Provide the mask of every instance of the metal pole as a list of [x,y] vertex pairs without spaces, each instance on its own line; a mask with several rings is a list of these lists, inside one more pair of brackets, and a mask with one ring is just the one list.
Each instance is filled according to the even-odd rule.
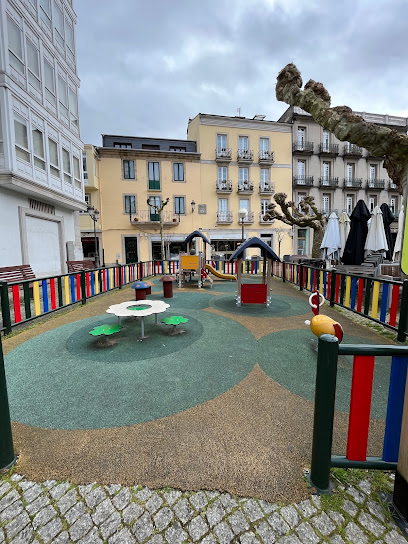
[[17,458],[14,453],[9,407],[5,372],[1,338],[0,336],[0,470],[7,470],[16,462]]
[[242,232],[242,243],[244,243],[244,218],[241,218]]
[[95,267],[98,268],[99,268],[99,255],[97,241],[96,229],[96,225],[97,219],[95,215],[92,216],[92,217],[94,224],[94,234],[95,252]]
[[398,333],[397,340],[400,342],[405,342],[406,334],[407,323],[408,313],[408,280],[404,280],[403,283],[401,299],[400,312],[398,327]]
[[314,421],[313,434],[312,457],[310,480],[312,485],[321,493],[330,493],[330,479],[331,455],[335,402],[336,382],[337,376],[338,340],[334,335],[324,334],[319,337],[316,377]]

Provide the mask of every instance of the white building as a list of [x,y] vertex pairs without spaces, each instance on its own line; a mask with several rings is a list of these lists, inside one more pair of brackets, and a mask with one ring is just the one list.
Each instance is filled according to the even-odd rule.
[[82,169],[82,143],[79,130],[78,95],[79,81],[76,68],[75,31],[76,15],[72,6],[72,0],[0,0],[0,267],[29,263],[37,277],[66,272],[66,259],[82,259],[82,248],[80,243],[79,212],[85,209]]

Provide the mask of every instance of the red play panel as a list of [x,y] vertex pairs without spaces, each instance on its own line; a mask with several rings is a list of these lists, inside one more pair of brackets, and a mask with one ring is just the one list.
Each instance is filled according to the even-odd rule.
[[267,297],[267,284],[255,284],[251,283],[249,284],[241,284],[241,303],[260,303],[258,304],[266,303]]

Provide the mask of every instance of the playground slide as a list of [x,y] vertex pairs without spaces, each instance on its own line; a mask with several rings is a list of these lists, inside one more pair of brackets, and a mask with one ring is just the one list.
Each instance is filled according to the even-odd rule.
[[236,280],[236,278],[234,275],[226,274],[219,272],[209,264],[205,264],[207,265],[205,266],[208,271],[215,276],[226,280]]

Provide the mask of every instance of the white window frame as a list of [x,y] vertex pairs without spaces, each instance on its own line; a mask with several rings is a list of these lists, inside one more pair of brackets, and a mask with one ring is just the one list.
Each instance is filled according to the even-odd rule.
[[76,91],[72,86],[68,84],[68,96],[69,116],[71,128],[74,127],[77,131],[79,127],[78,120],[78,97]]
[[74,182],[74,186],[78,189],[82,189],[81,172],[81,163],[79,157],[73,153],[72,158],[73,174]]
[[[50,174],[55,177],[59,179],[61,179],[60,164],[61,163],[59,146],[57,141],[52,138],[48,137],[48,151],[50,166]],[[51,142],[56,145],[57,157],[57,158],[58,163],[52,162],[52,155],[50,147],[50,142]]]
[[323,194],[322,197],[322,209],[323,209],[325,213],[328,213],[330,210],[330,206],[331,202],[330,194]]
[[[262,155],[266,152],[269,152],[270,139],[265,137],[260,137],[259,144],[259,149]],[[266,142],[266,146],[262,144]]]
[[[7,15],[8,44],[9,58],[9,64],[22,75],[25,75],[24,45],[23,42],[23,33],[20,27]],[[19,34],[19,45],[18,50],[13,47],[10,41],[10,30],[13,26]]]
[[85,193],[84,198],[84,200],[88,207],[92,206],[91,205],[91,193]]
[[327,152],[328,150],[329,152],[330,142],[330,133],[328,130],[324,129],[322,135],[323,150]]
[[222,166],[218,166],[217,169],[217,181],[219,181],[224,182],[228,180],[228,167]]
[[391,195],[390,200],[390,208],[393,214],[397,211],[398,201],[398,197],[395,195]]
[[[54,21],[55,37],[57,42],[63,49],[65,45],[65,40],[64,35],[65,37],[64,24],[64,15],[63,8],[60,7],[55,0],[53,2]],[[62,24],[62,26],[58,26],[57,21]],[[61,15],[58,18],[58,12]]]
[[[31,40],[27,37],[26,41],[27,55],[27,68],[28,80],[40,93],[42,90],[41,79],[40,56],[40,51]],[[37,65],[36,67],[30,66],[30,58],[29,51],[30,47],[32,52],[35,52],[36,56]],[[35,72],[35,68],[37,69],[37,73]]]
[[[57,102],[56,97],[56,88],[55,69],[54,65],[50,63],[47,59],[43,58],[44,64],[44,82],[46,98],[49,102],[56,106]],[[46,80],[48,79],[47,75],[46,64],[50,69],[51,67],[51,71],[48,75],[52,75],[52,88],[50,88],[50,82]]]
[[241,151],[248,151],[249,149],[249,137],[247,136],[238,136],[238,150]]
[[248,182],[249,180],[249,168],[247,167],[239,167],[239,182],[241,183]]
[[69,113],[68,90],[68,84],[66,80],[59,72],[57,76],[58,86],[58,104],[60,116],[64,116],[69,124]]
[[82,160],[83,178],[84,180],[88,180],[88,160],[86,152],[85,151],[82,155]]
[[[15,123],[19,123],[25,127],[25,131],[26,133],[25,138],[28,146],[24,146],[21,142],[17,142],[16,135],[16,129],[15,132],[15,136],[14,140],[15,146],[16,158],[17,158],[31,164],[31,151],[29,147],[30,146],[29,129],[29,125],[28,121],[14,111],[14,128],[15,130]],[[22,156],[18,156],[18,152],[27,157],[23,158]]]
[[40,14],[40,18],[46,25],[51,32],[52,29],[52,22],[51,7],[50,0],[39,0]]
[[262,219],[263,217],[267,212],[268,205],[270,204],[270,199],[262,199],[260,200],[261,214]]
[[307,193],[305,192],[298,192],[297,195],[297,207],[300,211],[300,203],[303,199],[307,197]]
[[[216,137],[216,144],[217,150],[218,152],[225,151],[228,147],[228,139],[227,134],[218,133]],[[225,138],[225,148],[222,143],[221,143]]]
[[136,195],[132,194],[125,194],[124,197],[123,201],[124,205],[124,213],[129,214],[135,214],[137,211]]
[[346,194],[346,203],[345,201],[346,212],[350,215],[354,208],[354,195],[350,194]]
[[[41,170],[46,171],[46,159],[45,154],[44,137],[44,133],[37,127],[33,126],[31,131],[32,139],[32,144],[34,163],[35,167]],[[36,153],[35,146],[34,133],[38,133],[41,135],[42,155],[40,153]]]
[[[62,160],[63,178],[65,183],[72,186],[72,172],[71,157],[71,153],[66,148],[62,147]],[[65,167],[67,166],[65,163],[64,158],[67,154],[68,156],[68,168]]]
[[73,63],[75,62],[75,39],[73,23],[66,15],[65,18],[65,35],[66,51],[68,59]]
[[3,137],[2,123],[1,116],[1,107],[0,110],[0,155],[4,155]]
[[370,213],[372,213],[374,209],[377,205],[377,196],[375,195],[369,195],[369,209]]

